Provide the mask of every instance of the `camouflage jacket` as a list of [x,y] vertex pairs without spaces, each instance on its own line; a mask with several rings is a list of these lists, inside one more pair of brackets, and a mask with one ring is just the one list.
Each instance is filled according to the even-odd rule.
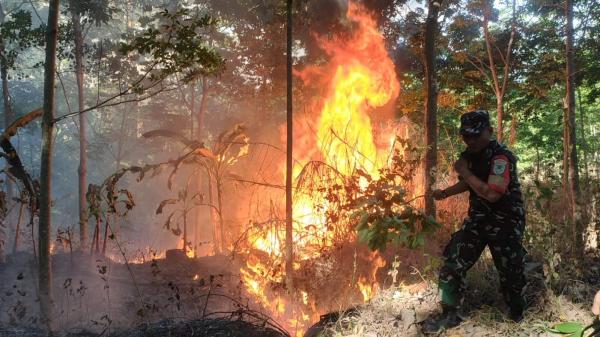
[[502,194],[501,199],[494,203],[490,202],[479,196],[470,188],[469,211],[469,217],[473,220],[485,220],[489,222],[501,224],[514,224],[524,221],[524,211],[521,191],[517,173],[517,159],[507,147],[494,140],[492,140],[487,148],[476,154],[470,153],[466,151],[462,152],[460,156],[465,158],[472,173],[481,180],[488,183],[489,187]]

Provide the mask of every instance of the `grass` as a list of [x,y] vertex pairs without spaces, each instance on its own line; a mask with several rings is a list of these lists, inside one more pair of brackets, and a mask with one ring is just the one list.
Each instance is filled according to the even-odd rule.
[[[467,319],[459,326],[445,332],[440,336],[453,337],[471,336],[482,337],[537,337],[556,336],[546,330],[561,322],[574,321],[589,325],[593,319],[590,309],[594,295],[587,301],[573,302],[573,294],[567,293],[557,294],[545,287],[543,275],[528,274],[529,283],[526,292],[526,297],[530,303],[522,322],[516,323],[507,319],[506,309],[498,290],[497,275],[488,253],[473,267],[468,276],[468,292],[466,299],[470,308]],[[418,284],[408,285],[403,284],[383,290],[352,315],[342,315],[340,319],[322,333],[322,337],[380,337],[419,336],[416,323],[426,318],[428,314],[437,310],[439,301],[435,282],[428,280]],[[580,282],[574,282],[572,289],[575,295],[593,293],[594,286]]]

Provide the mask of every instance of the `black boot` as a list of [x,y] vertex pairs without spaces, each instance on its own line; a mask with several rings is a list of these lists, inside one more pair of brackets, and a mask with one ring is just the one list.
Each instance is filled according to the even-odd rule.
[[521,308],[510,308],[509,312],[509,316],[512,321],[516,323],[520,323],[523,319],[523,309]]
[[434,315],[429,316],[426,320],[422,322],[422,332],[425,334],[436,334],[441,332],[447,329],[455,327],[459,325],[463,320],[460,316],[458,309],[444,306],[442,312]]

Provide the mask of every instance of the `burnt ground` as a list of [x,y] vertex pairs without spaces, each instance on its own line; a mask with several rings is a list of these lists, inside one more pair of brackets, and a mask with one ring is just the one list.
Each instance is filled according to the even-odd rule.
[[[249,301],[243,298],[238,271],[240,267],[235,260],[222,256],[205,257],[196,259],[178,258],[150,260],[144,263],[127,265],[113,262],[105,257],[75,253],[53,255],[53,262],[55,318],[55,328],[64,335],[75,336],[192,336],[283,336],[280,328],[267,317],[248,308]],[[36,270],[32,254],[19,253],[8,257],[6,264],[0,265],[0,337],[46,336],[41,332],[37,297]]]
[[[218,319],[209,319],[185,321],[179,321],[167,320],[145,325],[141,325],[135,328],[107,333],[98,333],[82,330],[84,331],[59,333],[58,336],[71,337],[96,337],[100,335],[110,337],[187,337],[191,336],[198,337],[289,337],[289,335],[275,327],[271,327],[238,319],[224,318]],[[18,328],[0,328],[0,336],[5,337],[47,337],[46,334],[38,330]]]
[[[258,308],[244,292],[239,273],[240,263],[225,256],[204,257],[195,259],[179,258],[154,260],[143,263],[126,265],[88,254],[58,254],[53,256],[54,287],[57,329],[60,336],[81,337],[104,336],[118,337],[133,336],[248,336],[285,336],[277,322],[249,308]],[[469,290],[467,300],[470,307],[469,319],[459,327],[441,336],[551,336],[544,329],[560,322],[569,321],[590,322],[589,302],[596,290],[600,289],[600,259],[590,256],[584,267],[584,275],[579,278],[561,277],[554,280],[541,262],[529,261],[527,265],[528,279],[527,298],[530,304],[524,323],[516,324],[506,321],[505,308],[498,290],[497,275],[489,257],[483,257],[469,274]],[[325,319],[333,325],[338,336],[418,336],[417,323],[437,308],[437,291],[434,283],[436,263],[420,251],[390,251],[387,265],[379,270],[377,277],[383,288],[368,304],[353,308],[350,315],[327,314]],[[36,272],[32,254],[20,253],[9,257],[7,263],[0,266],[0,337],[46,337],[41,331],[36,293]],[[336,299],[347,299],[346,305],[340,303],[336,310],[353,307],[347,303],[356,303],[357,290],[340,286],[349,278],[361,274],[360,268],[366,268],[370,255],[359,249],[346,247],[304,265],[302,273],[295,276],[298,288],[311,292],[321,288],[320,296],[313,297],[317,305]],[[398,269],[397,282],[392,284],[391,269]],[[393,255],[398,255],[401,262],[397,267],[392,267]],[[324,304],[318,311],[328,313]]]
[[[55,330],[81,337],[94,336],[112,336],[125,331],[127,336],[159,322],[164,326],[195,322],[198,326],[204,319],[218,319],[219,326],[241,322],[263,326],[280,326],[275,322],[286,323],[286,317],[255,317],[260,307],[245,290],[240,277],[241,261],[247,261],[249,256],[214,256],[191,259],[175,255],[165,259],[146,260],[142,263],[121,264],[102,256],[79,253],[57,253],[52,260],[55,313]],[[437,244],[426,250],[391,249],[379,259],[365,247],[351,243],[325,252],[318,258],[302,262],[294,277],[295,289],[309,294],[310,299],[305,307],[324,313],[352,306],[364,301],[360,291],[354,284],[363,278],[373,278],[385,288],[390,286],[392,278],[388,273],[395,255],[403,262],[397,278],[412,281],[421,279],[409,266],[422,266],[428,263],[425,252],[436,255]],[[32,253],[22,252],[7,256],[7,262],[0,265],[0,337],[43,336],[37,329],[41,329],[37,296],[37,272]],[[314,315],[301,324],[308,328],[315,320]],[[267,292],[280,291],[281,284],[274,284]],[[304,328],[296,328],[291,333],[296,336]],[[252,329],[242,336],[251,336]],[[227,330],[236,331],[231,325]]]
[[[200,328],[206,320],[210,326],[223,327],[232,333],[244,327],[247,331],[239,336],[250,336],[261,328],[271,326],[273,331],[280,333],[276,321],[285,322],[286,319],[278,316],[269,318],[252,309],[259,310],[260,306],[247,294],[240,278],[241,262],[249,257],[237,255],[235,260],[227,256],[215,256],[192,259],[174,255],[167,258],[125,265],[100,256],[78,253],[60,253],[52,256],[55,315],[55,330],[78,337],[134,335],[152,325],[176,328],[186,324]],[[374,274],[384,259],[390,262],[398,254],[405,265],[423,265],[423,251],[390,251],[378,261],[366,247],[358,247],[352,244],[331,250],[316,259],[304,261],[293,279],[297,289],[310,294],[310,301],[306,306],[323,313],[361,303],[363,298],[358,288],[349,286],[363,277],[374,277],[382,284],[390,284],[389,267],[382,267]],[[37,279],[35,263],[31,254],[22,252],[8,256],[6,264],[0,265],[0,337],[42,336],[37,298]],[[399,278],[419,278],[406,267],[400,270]],[[204,336],[196,328],[194,336]],[[311,326],[313,317],[303,324]],[[210,336],[221,336],[214,330]],[[291,332],[296,335],[302,328]]]

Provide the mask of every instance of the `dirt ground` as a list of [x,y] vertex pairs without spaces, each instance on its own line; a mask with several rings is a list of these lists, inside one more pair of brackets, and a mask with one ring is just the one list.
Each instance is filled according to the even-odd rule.
[[[252,310],[258,307],[244,292],[239,273],[240,263],[228,257],[217,256],[194,259],[151,260],[144,263],[124,265],[99,256],[83,254],[58,254],[53,256],[55,323],[62,336],[82,337],[101,336],[142,336],[156,330],[171,336],[187,335],[186,329],[194,329],[196,337],[221,336],[239,336],[273,336],[284,336],[278,323]],[[591,256],[585,265],[584,274],[578,279],[561,278],[559,282],[551,282],[541,262],[527,261],[526,268],[528,283],[526,295],[529,305],[523,323],[516,324],[506,319],[506,309],[498,290],[497,274],[488,253],[483,258],[470,270],[468,278],[468,319],[458,327],[441,334],[448,337],[478,336],[552,336],[546,329],[560,322],[573,321],[589,324],[593,318],[590,311],[592,296],[600,287],[600,259]],[[402,255],[394,267],[392,253],[386,257],[389,262],[377,273],[382,288],[368,304],[357,306],[356,290],[327,287],[317,299],[326,302],[336,298],[340,292],[348,296],[346,306],[337,309],[352,308],[351,314],[329,315],[325,321],[332,323],[324,336],[353,337],[419,336],[418,323],[437,309],[438,297],[434,280],[435,260],[427,261],[427,256],[436,252],[394,252]],[[20,253],[9,257],[6,264],[0,265],[0,337],[46,337],[41,331],[38,308],[35,262],[31,254]],[[313,272],[297,274],[298,285],[307,291],[316,290],[321,282],[339,283],[362,253],[342,250],[321,261],[322,265],[305,268]],[[210,335],[200,334],[196,327],[211,331]],[[341,262],[335,259],[336,254],[348,258]],[[392,270],[399,272],[393,284]],[[327,279],[319,279],[321,273]]]

